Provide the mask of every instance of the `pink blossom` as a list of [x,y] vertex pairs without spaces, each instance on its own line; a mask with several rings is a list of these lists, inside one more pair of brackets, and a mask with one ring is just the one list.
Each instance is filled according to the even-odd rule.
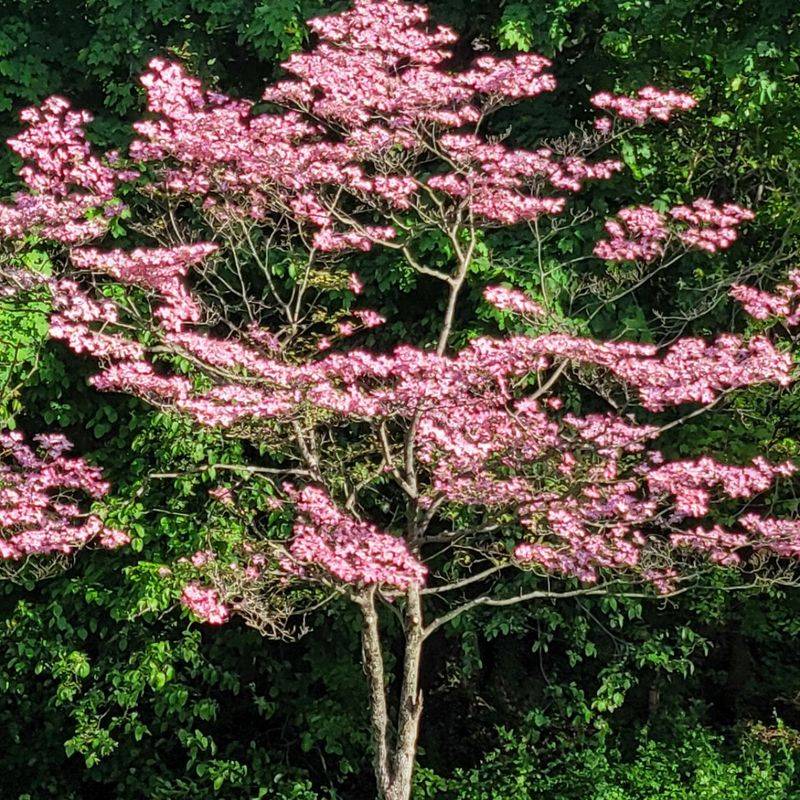
[[679,230],[678,235],[687,247],[705,250],[712,253],[729,247],[738,237],[738,227],[742,222],[751,220],[755,217],[751,211],[735,204],[716,205],[710,200],[701,198],[696,200],[689,206],[678,206],[671,209],[669,213],[672,218],[686,224],[685,228]]
[[616,217],[604,225],[610,237],[599,241],[594,248],[595,255],[606,260],[651,262],[663,255],[669,238],[673,235],[688,248],[702,250],[712,253],[728,248],[738,237],[738,227],[742,222],[753,219],[753,212],[733,204],[718,206],[709,200],[701,198],[693,201],[691,205],[673,207],[665,216],[646,205],[621,210]]
[[722,464],[705,456],[695,461],[683,461],[671,462],[649,472],[646,478],[651,491],[655,493],[668,493],[674,495],[676,508],[683,515],[701,517],[709,512],[710,489],[717,487],[731,498],[749,498],[768,489],[777,475],[792,475],[797,469],[790,461],[773,466],[762,458],[756,458],[749,467],[741,467]]
[[613,122],[610,118],[606,117],[599,117],[594,120],[593,127],[600,133],[605,134],[609,134],[613,129]]
[[358,275],[355,273],[350,273],[348,280],[348,289],[354,294],[359,295],[363,292],[364,284],[360,280]]
[[181,596],[181,603],[200,620],[209,624],[216,625],[224,624],[230,617],[230,609],[222,602],[218,590],[204,587],[197,583],[193,582],[184,586]]
[[595,255],[606,260],[651,262],[663,254],[665,243],[669,235],[665,216],[648,206],[639,206],[634,208],[624,209],[618,212],[616,219],[606,222],[605,227],[611,238],[598,241],[594,249]]
[[353,311],[353,315],[359,320],[364,327],[369,329],[377,327],[386,322],[385,318],[376,312],[368,309],[366,310],[357,310]]
[[198,568],[212,562],[217,558],[214,552],[210,550],[202,550],[194,553],[189,560],[192,565]]
[[695,99],[690,95],[670,90],[663,92],[651,86],[647,86],[638,90],[635,98],[603,92],[595,95],[591,98],[592,104],[601,109],[612,111],[622,118],[631,120],[638,124],[642,124],[651,119],[667,122],[675,111],[682,111],[694,108],[697,104]]
[[125,532],[106,526],[97,515],[84,513],[79,505],[81,496],[98,499],[106,495],[110,487],[99,470],[82,459],[65,455],[71,450],[71,443],[59,433],[35,437],[39,448],[34,449],[25,443],[23,436],[15,431],[0,431],[0,559],[16,561],[29,556],[71,552],[93,541],[106,548],[116,548],[129,542],[129,537]]
[[740,285],[734,285],[731,290],[731,294],[737,301],[741,303],[746,312],[756,319],[765,320],[771,317],[784,317],[787,325],[793,326],[800,323],[800,270],[792,270],[788,276],[788,283],[780,284],[774,294],[762,291],[750,286]]
[[[137,177],[136,173],[107,166],[93,153],[85,134],[85,127],[93,118],[86,112],[72,109],[68,100],[52,95],[39,106],[24,109],[19,116],[27,126],[23,132],[8,141],[9,147],[26,162],[19,174],[28,190],[17,194],[12,204],[0,204],[0,236],[17,238],[30,231],[36,231],[46,238],[72,244],[96,238],[107,231],[110,217],[114,216],[113,196],[118,184]],[[111,213],[87,218],[88,213],[103,210]]]
[[334,505],[326,493],[317,487],[309,486],[299,491],[292,492],[298,514],[294,529],[294,536],[288,552],[299,565],[318,565],[337,579],[354,584],[385,584],[401,588],[424,582],[427,570],[408,549],[404,540],[381,531],[374,525],[361,522],[345,514]]
[[486,300],[497,309],[504,310],[523,315],[541,316],[545,313],[543,308],[521,291],[500,286],[487,286],[484,290],[483,295]]
[[231,490],[227,487],[215,487],[217,488],[210,489],[208,493],[212,498],[225,505],[231,505],[233,502],[233,496]]

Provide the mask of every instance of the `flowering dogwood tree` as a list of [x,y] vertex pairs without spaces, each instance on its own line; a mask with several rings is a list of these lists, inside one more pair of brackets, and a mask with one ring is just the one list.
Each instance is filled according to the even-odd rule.
[[[535,298],[500,281],[484,287],[483,301],[507,315],[514,335],[475,338],[453,346],[465,292],[492,227],[554,225],[567,214],[570,196],[620,171],[620,160],[592,158],[632,126],[669,119],[696,106],[690,95],[647,87],[630,97],[602,93],[591,100],[600,113],[592,131],[536,151],[511,148],[484,133],[492,111],[555,88],[548,59],[528,54],[506,59],[483,56],[460,68],[449,49],[455,32],[431,24],[425,8],[390,0],[359,0],[351,10],[310,22],[317,44],[283,64],[288,77],[266,88],[262,106],[205,89],[179,65],[156,58],[142,78],[148,104],[127,157],[93,154],[83,132],[88,117],[57,97],[22,115],[27,129],[10,144],[27,163],[21,175],[28,188],[0,210],[0,227],[9,240],[32,234],[66,247],[64,270],[52,280],[51,336],[101,364],[91,383],[100,390],[129,393],[249,443],[258,462],[208,465],[235,477],[209,492],[217,514],[249,520],[235,560],[204,549],[173,568],[185,578],[182,601],[198,618],[219,625],[237,613],[266,633],[285,635],[294,602],[315,603],[327,596],[346,597],[360,608],[378,796],[386,800],[409,799],[423,700],[418,681],[424,641],[454,618],[473,608],[614,592],[658,597],[687,591],[708,561],[756,574],[774,559],[800,556],[800,523],[748,512],[727,528],[713,518],[717,503],[754,498],[796,470],[792,463],[723,464],[710,457],[668,462],[653,445],[681,416],[661,425],[636,421],[636,404],[646,413],[684,406],[692,416],[744,386],[791,383],[793,359],[765,335],[678,339],[667,347],[580,337],[545,292]],[[751,211],[702,198],[662,211],[646,206],[619,210],[594,248],[597,259],[662,266],[692,250],[715,252],[729,247]],[[373,276],[351,271],[350,254],[392,252],[403,269],[441,286],[441,310],[434,338],[396,343],[377,352],[355,345],[388,321],[357,302]],[[732,293],[757,319],[777,314],[798,322],[796,276],[775,295],[738,285]],[[383,608],[402,619],[405,648],[393,695],[385,668],[380,619]],[[607,389],[591,414],[567,409],[561,385],[571,378],[590,390],[587,369]],[[146,241],[122,250],[97,242],[119,214],[131,215]],[[254,474],[270,482],[255,510],[238,501],[241,486]],[[427,262],[422,243],[433,236],[447,257]],[[508,590],[513,571],[530,573],[529,591]]]

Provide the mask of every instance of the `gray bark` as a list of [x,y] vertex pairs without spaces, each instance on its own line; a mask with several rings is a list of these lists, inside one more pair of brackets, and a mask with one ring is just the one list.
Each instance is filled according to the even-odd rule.
[[373,764],[378,792],[378,800],[410,800],[412,794],[413,774],[416,761],[417,743],[422,707],[422,696],[419,686],[419,677],[424,631],[421,597],[418,588],[411,588],[407,593],[404,620],[405,646],[399,690],[399,700],[395,726],[391,725],[384,663],[374,589],[368,590],[360,599],[363,620],[362,629],[363,662],[368,686],[370,706],[370,722],[373,750]]

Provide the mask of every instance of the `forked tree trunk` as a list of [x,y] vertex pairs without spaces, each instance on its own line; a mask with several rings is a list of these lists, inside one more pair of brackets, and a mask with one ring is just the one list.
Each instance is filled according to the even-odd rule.
[[406,596],[406,609],[404,619],[405,646],[396,718],[393,725],[387,695],[387,686],[377,610],[375,606],[374,590],[369,590],[360,601],[363,616],[362,639],[364,668],[368,683],[372,740],[374,753],[373,762],[378,791],[378,800],[410,800],[417,748],[417,743],[422,707],[422,696],[419,687],[419,674],[423,640],[423,625],[421,599],[417,589],[410,589]]

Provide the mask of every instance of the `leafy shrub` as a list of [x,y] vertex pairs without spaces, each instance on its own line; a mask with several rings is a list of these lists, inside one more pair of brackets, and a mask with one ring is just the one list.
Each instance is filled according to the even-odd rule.
[[536,734],[501,730],[501,745],[472,769],[458,770],[448,779],[423,769],[419,772],[417,797],[445,800],[796,800],[800,795],[800,780],[796,733],[782,726],[770,729],[756,726],[744,730],[731,743],[710,729],[683,717],[657,733],[645,727],[627,736],[595,736],[578,748],[567,738],[538,744]]

